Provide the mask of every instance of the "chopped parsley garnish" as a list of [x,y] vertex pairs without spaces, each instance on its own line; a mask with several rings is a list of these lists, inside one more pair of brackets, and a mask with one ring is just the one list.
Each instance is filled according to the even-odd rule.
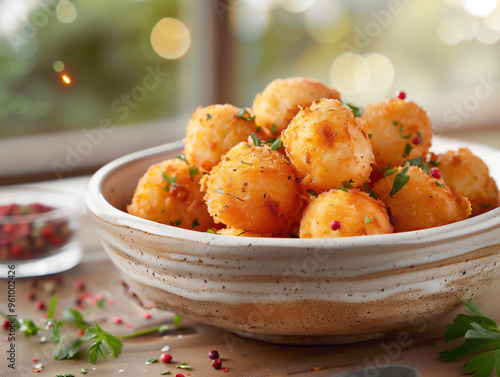
[[174,176],[170,177],[164,172],[162,174],[163,179],[167,182],[167,186],[163,187],[164,190],[168,192],[170,189],[170,187],[174,187],[179,186],[176,181],[177,181],[177,177]]
[[277,131],[277,127],[275,123],[272,123],[271,127],[271,131],[272,133],[276,133]]
[[420,132],[417,132],[418,138],[420,139],[420,143],[423,143],[423,138]]
[[403,130],[403,128],[401,124],[399,129],[400,131],[400,135],[405,139],[407,139],[411,137],[411,133],[407,134],[409,135],[404,135]]
[[389,194],[391,197],[401,190],[409,181],[410,180],[410,176],[405,174],[408,172],[409,168],[407,165],[406,167],[402,169],[399,173],[396,174],[393,184],[392,188]]
[[370,140],[372,138],[372,134],[368,132],[367,135]]
[[398,125],[398,121],[393,121],[393,125],[396,126]]
[[311,189],[306,191],[312,196],[316,198],[318,197],[318,195],[315,190]]
[[207,233],[213,234],[217,234],[216,231],[212,230],[214,229],[209,229],[208,228]]
[[206,113],[206,120],[210,120],[212,118],[210,114],[208,113]]
[[409,143],[406,143],[405,149],[403,155],[403,157],[408,157],[410,153],[413,148]]
[[439,360],[446,361],[453,361],[464,357],[471,354],[473,355],[470,359],[463,367],[462,374],[470,374],[474,372],[474,376],[479,377],[489,377],[496,369],[496,375],[500,375],[500,327],[493,319],[489,317],[472,301],[464,302],[466,314],[458,314],[453,323],[447,326],[445,333],[445,342],[449,342],[459,338],[464,337],[464,341],[461,345],[454,349],[440,352]]
[[418,157],[414,158],[407,161],[404,164],[408,166],[415,166],[420,168],[428,174],[430,174],[430,170],[427,162],[423,161],[422,155]]
[[247,121],[254,121],[255,119],[255,115],[251,115],[248,111],[247,109],[241,109],[239,113],[237,115],[238,117]]
[[484,204],[482,203],[480,204],[481,208],[488,208],[492,206],[492,204]]
[[256,130],[257,133],[261,131],[261,127],[259,125],[258,127],[257,125]]
[[338,187],[337,190],[340,190],[346,192],[350,192],[347,188],[343,187]]
[[169,375],[172,373],[168,370],[166,371],[165,371],[159,374],[162,375]]
[[346,188],[353,188],[352,183],[353,183],[355,182],[351,179],[344,181],[342,181],[342,184],[345,189]]
[[369,189],[369,188],[366,182],[365,181],[363,185],[365,190],[366,190],[370,197],[371,197],[376,200],[378,200],[378,198],[375,192]]
[[192,181],[194,175],[198,175],[199,173],[199,171],[197,167],[192,167],[194,166],[190,167],[189,168],[189,173]]
[[183,363],[178,365],[175,367],[179,369],[192,370],[191,365],[190,367],[189,363],[185,362]]
[[251,137],[254,145],[258,147],[261,146],[261,141],[258,136],[254,133],[251,133]]
[[356,117],[361,117],[363,109],[359,107],[352,104],[346,103],[345,105],[350,108],[355,116]]
[[197,218],[195,218],[192,223],[192,228],[194,228],[200,225]]
[[390,163],[388,163],[386,169],[382,172],[384,172],[384,178],[393,174],[398,170],[397,167],[396,167],[392,169],[391,170]]
[[179,219],[174,222],[170,221],[170,224],[173,226],[178,226],[182,224],[182,220],[180,219]]
[[271,145],[271,150],[276,150],[282,147],[282,143],[281,136],[279,136]]
[[246,161],[241,161],[242,164],[251,165],[253,165],[253,163],[245,162]]
[[430,163],[429,164],[433,165],[434,166],[438,166],[441,164],[439,163],[441,162],[432,160],[428,162]]
[[445,187],[444,184],[442,184],[438,181],[436,179],[435,184],[440,187]]
[[188,163],[188,162],[184,154],[182,154],[176,157],[176,158],[181,160],[187,163]]
[[268,138],[265,143],[268,144],[270,144],[275,143],[273,142],[277,139],[275,138],[271,136],[271,137]]
[[366,215],[365,218],[365,224],[371,223],[372,220],[370,216]]
[[150,363],[149,364],[153,363],[158,362],[159,358],[158,360],[158,357],[152,357],[154,358],[150,358],[149,361],[148,359],[146,363]]

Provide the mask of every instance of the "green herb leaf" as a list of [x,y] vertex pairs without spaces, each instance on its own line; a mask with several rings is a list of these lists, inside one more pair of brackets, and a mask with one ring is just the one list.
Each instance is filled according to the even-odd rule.
[[199,171],[197,167],[195,167],[191,166],[190,168],[189,166],[189,172],[191,180],[193,180],[193,176],[199,174]]
[[435,183],[436,185],[440,187],[444,187],[444,185],[440,183],[440,182],[436,180]]
[[18,319],[17,322],[19,327],[19,331],[21,332],[27,337],[31,336],[36,335],[39,330],[41,330],[41,327],[36,326],[35,324],[32,320],[28,319]]
[[166,371],[165,371],[159,374],[162,375],[169,375],[172,373],[168,370]]
[[344,181],[342,181],[342,184],[345,189],[346,188],[353,188],[352,183],[353,183],[355,182],[351,179]]
[[56,342],[60,342],[61,338],[61,328],[63,324],[62,321],[57,321],[53,319],[48,319],[45,324],[45,328],[47,331],[52,340]]
[[190,367],[189,363],[185,362],[184,363],[177,365],[176,368],[181,369],[188,370],[192,370],[191,365]]
[[283,144],[282,143],[281,136],[279,136],[271,145],[271,150],[276,150],[282,147]]
[[316,190],[311,189],[306,191],[312,196],[316,198],[318,197],[318,194],[314,191]]
[[206,113],[206,120],[210,120],[212,118],[210,114],[208,113]]
[[183,318],[183,317],[179,315],[175,315],[174,320],[174,324],[176,327],[180,327],[181,322]]
[[260,140],[255,133],[251,133],[251,137],[254,145],[258,147],[261,146],[261,142]]
[[256,133],[257,133],[261,131],[261,127],[259,126],[257,126],[256,129]]
[[88,350],[87,355],[92,363],[96,364],[100,356],[105,359],[110,356],[117,358],[121,352],[122,344],[120,340],[106,331],[102,330],[97,322],[95,322],[95,328],[88,328],[85,333],[82,339],[85,341],[92,340],[92,342]]
[[428,162],[430,163],[429,164],[433,165],[434,166],[438,166],[441,164],[439,163],[441,162],[432,160]]
[[271,131],[272,133],[276,133],[277,131],[277,127],[275,123],[272,123],[271,127]]
[[337,190],[340,190],[345,192],[349,192],[349,190],[347,188],[343,187],[338,187]]
[[481,208],[486,209],[484,208],[489,208],[493,205],[491,204],[484,204],[482,203],[480,204]]
[[47,319],[52,319],[54,315],[55,309],[57,302],[58,298],[57,294],[55,294],[50,301],[49,306]]
[[408,172],[409,168],[407,165],[406,167],[402,169],[399,173],[396,174],[393,184],[392,188],[389,194],[391,197],[401,190],[409,181],[410,180],[410,176],[405,174]]
[[403,155],[403,157],[408,157],[410,153],[413,148],[409,143],[406,143],[405,149]]
[[356,117],[361,117],[362,113],[362,108],[349,103],[346,103],[345,105],[350,108],[355,116]]
[[166,182],[167,184],[168,185],[162,188],[166,191],[169,191],[170,187],[174,187],[179,186],[177,182],[177,177],[174,176],[170,177],[164,172],[162,172],[162,177]]
[[275,138],[271,136],[271,137],[268,138],[265,142],[266,144],[270,144],[270,145],[276,141],[276,138]]
[[247,109],[241,109],[239,113],[237,115],[238,117],[247,121],[254,121],[255,119],[255,115],[251,115],[248,111]]
[[367,133],[369,139],[373,138],[372,137],[372,133],[367,132],[369,133]]
[[198,220],[199,219],[195,218],[192,223],[192,227],[193,229],[198,226],[200,225]]
[[83,368],[81,368],[81,373],[83,374],[87,374],[87,370]]
[[364,188],[369,195],[371,197],[375,199],[376,200],[378,200],[378,198],[375,192],[369,189],[369,188],[366,182],[365,181],[363,185],[364,187]]
[[393,121],[393,125],[396,126],[398,125],[398,121]]
[[496,369],[496,374],[500,376],[500,329],[497,323],[485,314],[471,301],[465,303],[467,314],[458,314],[452,324],[448,325],[445,334],[445,341],[448,342],[464,336],[465,341],[458,347],[452,350],[441,352],[439,359],[445,361],[452,361],[473,353],[484,351],[486,352],[474,355],[464,366],[463,374],[468,374],[474,372],[474,377],[489,377]]
[[79,328],[84,331],[88,327],[87,323],[83,320],[83,315],[77,310],[70,308],[65,308],[63,311],[63,317],[66,322]]
[[181,160],[187,163],[188,163],[188,162],[184,154],[182,154],[176,157],[176,158]]
[[61,348],[60,346],[61,342],[58,345],[54,351],[53,355],[56,360],[69,359],[71,359],[75,357],[78,353],[80,349],[83,342],[83,340],[79,338],[80,339],[76,339],[69,343],[65,346]]
[[214,229],[209,229],[208,228],[207,233],[216,234],[217,234],[216,231],[212,230]]
[[366,215],[365,218],[365,224],[371,223],[371,221],[372,221],[370,216]]
[[400,125],[400,129],[399,127],[400,133],[400,135],[405,139],[407,139],[411,137],[411,133],[407,134],[409,135],[404,135],[403,130],[403,128],[401,124]]
[[153,363],[158,362],[159,358],[158,360],[158,357],[153,357],[146,361],[146,363],[151,363],[149,364]]

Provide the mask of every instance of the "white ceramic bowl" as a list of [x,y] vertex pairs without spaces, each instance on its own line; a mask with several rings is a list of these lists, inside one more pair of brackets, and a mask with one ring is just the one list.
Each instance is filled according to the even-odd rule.
[[[499,279],[500,227],[500,209],[456,223],[431,229],[395,234],[336,239],[284,239],[228,237],[182,229],[149,221],[127,214],[124,209],[130,201],[137,181],[151,164],[180,155],[183,143],[177,142],[138,152],[121,158],[101,168],[91,179],[86,194],[86,203],[100,235],[105,249],[125,280],[145,303],[216,326],[264,340],[294,344],[317,344],[349,342],[378,336],[387,331],[403,327],[413,322],[449,311],[463,300],[471,299],[488,291]],[[440,139],[434,139],[436,153],[466,145],[487,162],[496,181],[500,183],[500,151],[483,146]]]

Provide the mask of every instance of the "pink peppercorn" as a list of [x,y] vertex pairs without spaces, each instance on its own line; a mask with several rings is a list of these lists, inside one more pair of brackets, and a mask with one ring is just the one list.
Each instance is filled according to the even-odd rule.
[[40,300],[36,300],[34,304],[35,308],[39,310],[43,310],[45,308],[45,304]]
[[32,362],[37,362],[38,361],[35,357],[34,359],[33,357]]
[[163,353],[162,355],[161,353],[160,360],[164,363],[168,363],[172,361],[172,355],[168,353]]
[[214,369],[221,369],[222,365],[222,363],[221,359],[214,359],[211,364]]
[[412,139],[412,143],[415,145],[419,145],[421,142],[420,138],[418,135],[416,136]]
[[219,358],[219,354],[217,350],[211,350],[208,354],[209,358],[213,360],[213,359],[217,359]]
[[332,230],[339,230],[341,227],[341,222],[340,222],[336,220],[331,222],[330,226]]
[[3,329],[9,329],[10,325],[10,321],[6,320],[4,320],[3,325],[2,324]]
[[149,319],[153,317],[152,316],[150,312],[143,312],[142,315],[145,319]]
[[443,176],[442,175],[441,171],[437,168],[432,168],[430,172],[432,177],[437,178],[435,179],[439,179]]
[[406,93],[402,91],[398,91],[400,92],[397,92],[397,97],[402,100],[404,100],[406,97]]
[[229,368],[226,367],[222,368],[223,373],[224,372],[227,372],[229,370],[227,369]]
[[182,373],[178,373],[174,376],[177,377],[185,377]]
[[75,288],[80,291],[83,291],[85,288],[85,284],[83,280],[81,279],[80,279],[75,282]]
[[113,323],[118,324],[122,323],[124,321],[119,317],[113,317],[112,320]]

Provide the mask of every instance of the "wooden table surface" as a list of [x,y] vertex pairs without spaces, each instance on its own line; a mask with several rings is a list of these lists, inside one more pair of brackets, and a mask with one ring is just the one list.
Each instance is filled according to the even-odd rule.
[[[167,369],[174,375],[179,372],[191,377],[218,376],[334,376],[370,365],[414,365],[420,376],[438,377],[459,376],[464,360],[446,364],[437,360],[438,352],[456,346],[459,342],[444,344],[444,328],[464,306],[437,319],[431,318],[412,327],[391,333],[380,339],[348,345],[305,347],[275,345],[238,336],[226,331],[186,319],[181,322],[181,329],[173,325],[174,314],[151,310],[151,318],[144,318],[145,312],[122,284],[121,278],[103,251],[87,252],[82,263],[70,271],[40,278],[17,279],[16,308],[18,317],[32,319],[39,324],[45,323],[47,310],[37,310],[33,301],[28,296],[33,293],[48,306],[53,291],[58,294],[58,307],[55,317],[60,318],[62,308],[75,307],[77,296],[82,293],[74,284],[82,278],[86,286],[83,292],[89,292],[91,298],[101,294],[108,302],[103,308],[93,305],[90,298],[82,311],[89,322],[97,320],[103,329],[115,335],[128,333],[167,323],[172,328],[162,335],[158,333],[123,340],[122,355],[117,359],[102,360],[92,366],[82,351],[75,360],[55,360],[51,357],[55,343],[49,342],[42,344],[38,336],[27,338],[18,333],[16,337],[16,371],[8,370],[5,356],[8,349],[8,343],[3,343],[0,362],[0,376],[35,376],[34,367],[40,361],[43,365],[40,376],[51,376],[68,373],[80,376],[80,369],[85,368],[90,376],[158,376]],[[494,290],[475,301],[496,320],[500,320],[499,285]],[[164,346],[169,346],[174,360],[169,364],[158,362],[148,365],[144,363],[149,359],[160,355]],[[227,372],[213,369],[207,354],[212,348],[219,351]],[[2,311],[6,309],[3,297],[7,297],[6,280],[1,280]],[[192,367],[191,371],[178,370],[174,366],[187,361]],[[72,339],[76,337],[77,330],[68,327],[67,336]],[[123,323],[115,324],[111,319],[116,316],[122,317]],[[128,328],[125,323],[131,324],[132,328]]]
[[[80,237],[84,246],[85,254],[82,263],[70,271],[37,279],[29,278],[16,280],[16,309],[18,317],[30,318],[40,325],[45,322],[47,310],[38,310],[28,296],[32,292],[47,305],[54,292],[59,296],[56,318],[60,318],[62,308],[75,307],[77,296],[82,293],[75,286],[76,281],[82,279],[90,298],[100,294],[110,301],[102,309],[88,301],[82,311],[89,322],[97,320],[103,329],[116,335],[129,333],[160,324],[168,324],[172,328],[162,335],[156,333],[136,338],[124,339],[122,353],[118,359],[101,360],[95,365],[91,364],[82,352],[73,360],[53,360],[52,355],[54,343],[49,342],[42,344],[37,336],[26,338],[20,333],[16,334],[16,371],[7,368],[8,342],[0,342],[0,376],[35,376],[33,370],[40,361],[44,366],[39,376],[54,376],[67,373],[79,376],[81,368],[86,368],[88,376],[159,376],[162,371],[170,370],[174,376],[181,371],[185,377],[296,376],[348,376],[350,371],[373,365],[413,365],[422,377],[459,377],[464,360],[451,363],[437,361],[439,351],[456,347],[461,341],[444,344],[445,325],[451,323],[456,314],[463,311],[463,306],[439,318],[430,318],[410,328],[391,333],[380,339],[347,345],[308,347],[283,346],[266,343],[235,335],[229,332],[192,321],[184,318],[179,329],[173,325],[174,314],[151,310],[151,318],[144,318],[145,312],[123,286],[119,275],[100,246],[99,239],[88,219],[83,219]],[[487,294],[475,300],[486,313],[500,322],[500,285]],[[468,134],[459,136],[499,147],[500,135],[498,128],[487,132],[474,132],[475,139]],[[169,346],[174,359],[169,365],[159,362],[147,365],[146,361],[153,357],[159,357],[164,346]],[[219,351],[227,372],[213,369],[207,354],[212,348]],[[6,311],[7,295],[7,279],[0,279],[0,310]],[[82,192],[88,177],[74,181],[68,180],[73,193],[78,186]],[[178,370],[174,366],[187,361],[192,367],[191,371]],[[77,336],[74,329],[68,327],[67,336],[72,339]],[[111,319],[117,315],[125,322],[117,325]],[[3,338],[9,333],[5,330],[0,329]],[[367,377],[378,375],[366,373]],[[128,328],[125,323],[131,324],[132,328]]]

